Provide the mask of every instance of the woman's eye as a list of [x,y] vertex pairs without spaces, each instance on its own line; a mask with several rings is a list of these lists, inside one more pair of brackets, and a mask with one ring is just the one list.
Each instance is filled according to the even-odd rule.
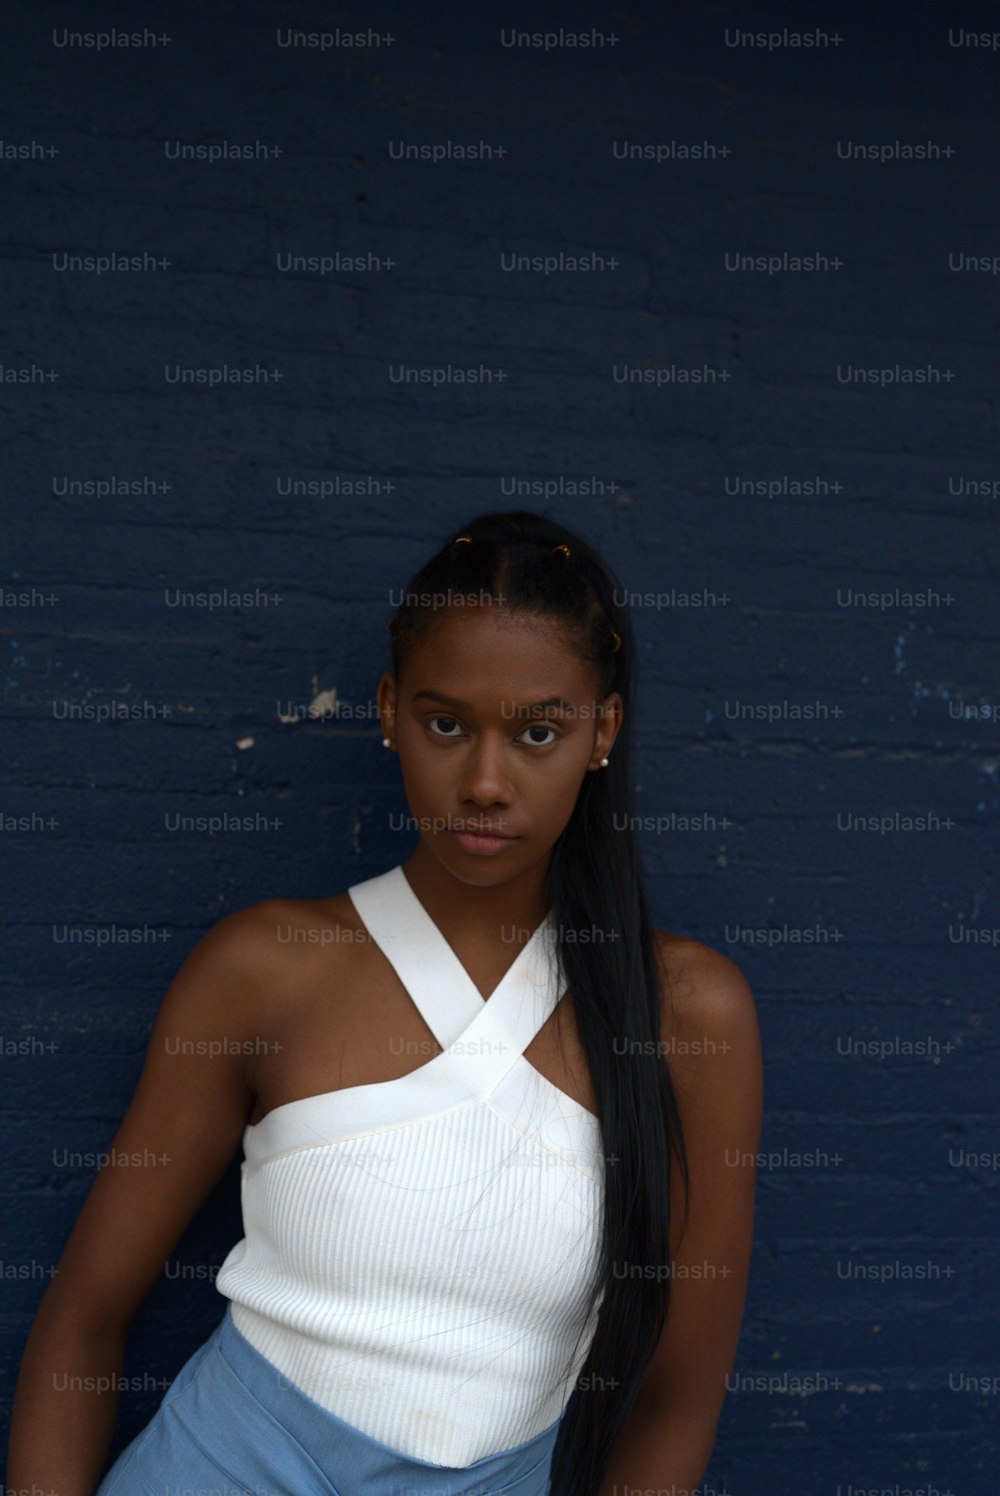
[[[532,740],[528,746],[549,746],[558,739],[559,734],[549,724],[537,723],[523,730],[527,733],[548,733],[553,735],[548,741]],[[458,726],[457,720],[453,717],[444,715],[438,715],[428,719],[428,724],[434,735],[444,738],[456,737],[458,734],[450,732],[440,732],[435,729],[435,724],[444,722]]]
[[528,732],[547,732],[554,733],[554,737],[548,743],[544,743],[534,740],[533,746],[550,746],[551,742],[558,738],[558,733],[546,724],[535,724],[525,730]]
[[[434,723],[441,722],[445,722],[456,723],[456,719],[452,717],[439,715],[435,717],[428,719],[428,725],[432,726]],[[446,736],[454,736],[454,734],[439,734],[435,733],[435,735]]]

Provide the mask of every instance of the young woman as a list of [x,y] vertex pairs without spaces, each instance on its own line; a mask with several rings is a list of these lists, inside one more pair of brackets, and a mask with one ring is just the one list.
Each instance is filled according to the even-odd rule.
[[[200,941],[166,991],[136,1093],[40,1306],[25,1351],[15,1401],[8,1486],[59,1490],[61,1496],[161,1496],[185,1488],[293,1495],[608,1496],[629,1488],[693,1491],[708,1464],[739,1337],[750,1257],[762,1094],[760,1043],[754,1001],[740,969],[714,948],[651,927],[633,827],[629,766],[636,652],[609,570],[581,536],[533,513],[488,514],[463,527],[412,579],[392,623],[392,666],[377,688],[385,748],[397,753],[418,843],[406,861],[331,898],[267,901],[223,918]],[[181,1369],[154,1417],[103,1477],[118,1395],[54,1392],[57,1369],[94,1388],[119,1376],[129,1324],[185,1228],[243,1142],[243,1231],[215,1279],[228,1304],[219,1326]],[[167,1162],[143,1170],[114,1163],[143,1149]]]

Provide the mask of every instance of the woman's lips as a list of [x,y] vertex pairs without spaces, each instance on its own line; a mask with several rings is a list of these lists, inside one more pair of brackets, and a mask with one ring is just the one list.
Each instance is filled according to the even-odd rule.
[[517,838],[491,833],[478,833],[470,831],[454,831],[461,847],[470,852],[491,855],[500,852]]

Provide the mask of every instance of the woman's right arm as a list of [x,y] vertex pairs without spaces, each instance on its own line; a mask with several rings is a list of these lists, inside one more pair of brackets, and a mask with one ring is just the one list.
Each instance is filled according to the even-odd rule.
[[253,1054],[260,993],[276,975],[274,900],[224,916],[194,947],[168,988],[156,1017],[139,1083],[104,1164],[96,1176],[35,1317],[22,1358],[13,1407],[6,1487],[12,1491],[37,1489],[60,1496],[92,1496],[104,1472],[118,1406],[117,1390],[130,1323],[195,1213],[221,1179],[239,1147],[254,1096],[247,1080],[247,1054]]

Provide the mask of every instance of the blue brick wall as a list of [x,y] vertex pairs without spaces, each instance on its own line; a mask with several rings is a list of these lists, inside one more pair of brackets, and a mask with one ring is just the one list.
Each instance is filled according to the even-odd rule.
[[[95,1172],[57,1160],[107,1146],[129,1101],[162,990],[203,931],[223,914],[270,896],[332,894],[408,855],[386,819],[406,805],[374,720],[301,718],[324,691],[364,708],[386,663],[389,593],[465,518],[497,507],[543,509],[587,534],[633,592],[642,671],[636,781],[656,922],[730,953],[752,980],[765,1041],[767,1104],[751,1284],[740,1354],[705,1489],[737,1496],[858,1496],[870,1490],[989,1496],[997,1489],[997,1101],[998,511],[995,38],[984,7],[914,16],[906,6],[836,6],[834,18],[773,17],[768,6],[581,8],[559,16],[381,5],[376,18],[258,2],[234,7],[17,7],[8,21],[3,112],[4,246],[3,831],[7,951],[3,1004],[3,1414],[32,1316]],[[135,1320],[125,1372],[167,1379],[219,1319],[212,1273],[240,1232],[237,1159]],[[257,833],[177,833],[172,816],[260,813],[275,824]],[[282,33],[374,27],[380,39],[363,48],[283,45]],[[504,28],[601,32],[595,47],[506,45]],[[152,1416],[162,1386],[124,1394],[113,1454]],[[504,270],[505,255],[603,255],[601,270]],[[398,160],[402,146],[479,144],[503,150],[485,159]],[[398,382],[399,369],[480,369],[503,378],[435,386]],[[119,254],[170,261],[146,270],[63,269],[63,257]],[[151,929],[137,944],[68,945],[61,930]],[[361,270],[282,269],[286,256],[374,255]],[[179,384],[173,370],[264,369],[252,383]],[[68,32],[148,29],[146,46],[74,44]],[[176,590],[252,594],[222,607],[168,605]],[[253,147],[252,159],[176,159],[182,146]],[[784,256],[825,255],[824,268],[793,269]],[[660,159],[621,159],[632,146],[659,148]]]

